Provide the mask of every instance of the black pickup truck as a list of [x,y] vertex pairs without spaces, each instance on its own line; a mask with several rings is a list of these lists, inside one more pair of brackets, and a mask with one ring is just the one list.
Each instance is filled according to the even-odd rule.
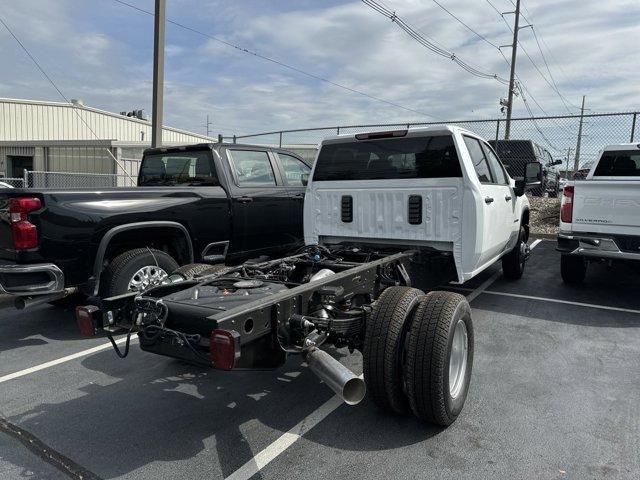
[[137,187],[99,189],[0,189],[0,292],[19,308],[37,303],[58,300],[75,293],[105,297],[145,288],[156,283],[179,266],[194,262],[234,264],[265,255],[280,254],[302,244],[304,191],[310,168],[299,156],[281,149],[237,144],[200,144],[188,146],[149,149],[145,151],[140,168]]

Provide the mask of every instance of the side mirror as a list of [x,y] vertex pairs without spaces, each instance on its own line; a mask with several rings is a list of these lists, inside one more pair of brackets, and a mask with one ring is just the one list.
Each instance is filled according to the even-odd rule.
[[527,190],[542,186],[542,180],[543,176],[542,163],[537,162],[526,163],[524,179],[516,180],[514,191],[517,196],[522,196]]
[[303,186],[307,186],[308,184],[309,177],[309,173],[302,173],[301,176],[301,182]]

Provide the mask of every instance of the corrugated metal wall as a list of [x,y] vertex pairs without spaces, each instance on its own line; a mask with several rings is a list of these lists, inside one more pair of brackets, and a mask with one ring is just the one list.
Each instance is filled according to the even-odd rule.
[[[0,99],[0,141],[76,140],[86,140],[151,141],[151,126],[150,122],[140,120],[83,106],[73,106],[68,104],[51,102],[36,102],[8,99]],[[194,143],[208,141],[207,137],[165,126],[163,130],[163,143]]]
[[99,173],[115,173],[112,158],[104,147],[89,147],[66,146],[62,147],[47,147],[47,159],[44,170],[55,172]]

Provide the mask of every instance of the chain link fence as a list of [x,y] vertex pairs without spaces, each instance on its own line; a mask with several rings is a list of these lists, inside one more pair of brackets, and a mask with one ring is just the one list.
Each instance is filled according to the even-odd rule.
[[0,188],[23,188],[24,186],[24,179],[22,178],[17,178],[1,177],[0,180]]
[[131,178],[126,175],[110,174],[79,173],[61,172],[32,171],[25,171],[24,185],[28,188],[56,188],[60,189],[83,188],[99,188],[128,187],[135,186],[137,180],[135,176]]
[[543,164],[542,186],[527,193],[530,199],[532,215],[532,234],[552,234],[557,233],[561,192],[566,179],[584,177],[597,158],[600,152],[606,145],[640,141],[640,136],[636,130],[638,112],[619,112],[615,113],[593,113],[582,115],[553,116],[512,119],[509,140],[505,140],[506,119],[472,120],[458,120],[438,122],[419,122],[341,126],[267,132],[249,135],[225,137],[225,141],[236,143],[247,143],[282,147],[291,150],[312,161],[317,153],[318,145],[324,138],[337,135],[444,125],[455,125],[474,132],[491,143],[511,177],[515,179],[523,178],[526,163],[537,161]]
[[[588,169],[596,159],[599,151],[606,145],[616,143],[634,142],[639,136],[636,131],[636,122],[639,112],[625,112],[623,113],[598,113],[570,116],[520,118],[512,119],[510,135],[510,140],[522,140],[530,143],[515,142],[500,145],[504,140],[506,123],[505,119],[471,120],[458,120],[438,122],[418,122],[327,127],[278,131],[231,137],[225,137],[225,141],[277,146],[287,148],[297,152],[308,158],[312,158],[320,141],[327,137],[336,135],[443,125],[456,125],[469,130],[488,140],[492,140],[505,165],[514,158],[537,158],[546,160],[544,165],[555,162],[552,172],[560,178],[565,178],[573,172],[576,165],[578,173]],[[523,175],[522,166],[515,162],[509,174],[518,177]]]

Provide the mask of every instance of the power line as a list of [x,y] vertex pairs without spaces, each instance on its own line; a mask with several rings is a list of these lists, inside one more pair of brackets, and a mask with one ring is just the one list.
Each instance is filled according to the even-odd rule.
[[[392,101],[386,100],[348,86],[333,81],[324,77],[303,70],[299,68],[285,63],[279,60],[261,54],[257,52],[206,33],[194,28],[173,20],[167,18],[166,22],[188,31],[210,39],[241,52],[261,59],[306,76],[329,84],[333,86],[365,97],[385,104],[421,115],[433,118],[437,120],[442,120],[430,114],[407,107]],[[115,2],[145,14],[153,16],[154,13],[131,4],[123,0],[114,0]]]
[[383,6],[375,0],[361,0],[364,4],[388,18],[415,40],[434,53],[443,57],[449,58],[470,74],[481,78],[492,79],[504,84],[508,84],[508,80],[501,77],[494,73],[488,73],[481,70],[462,60],[458,55],[439,46],[432,41],[429,41],[426,37],[405,21],[394,12]]
[[554,145],[548,138],[544,133],[538,124],[529,106],[526,98],[524,95],[524,93],[519,84],[517,84],[517,87],[520,91],[521,96],[524,104],[530,116],[535,128],[546,143],[551,148],[557,152],[561,152],[561,150]]
[[[537,36],[533,22],[528,19],[524,14],[522,14],[523,18],[530,24],[537,45],[543,60],[553,84],[552,86],[544,76],[537,66],[533,61],[522,45],[520,45],[523,50],[526,54],[529,59],[536,69],[545,80],[546,83],[553,89],[554,89],[561,99],[567,110],[568,111],[567,103],[577,109],[579,107],[568,100],[560,91],[550,70],[545,56]],[[530,13],[524,4],[523,7],[531,17]],[[512,5],[513,5],[513,1],[509,0]]]
[[[532,64],[545,81],[559,97],[568,113],[572,115],[576,114],[570,110],[565,102],[565,101],[571,104],[553,85],[552,86],[536,64],[531,57],[528,52],[520,42],[518,42],[518,46],[520,46],[527,57]],[[509,24],[504,18],[503,15],[495,6],[490,0],[485,0],[491,7],[501,18],[510,32],[513,33],[513,30]],[[544,113],[544,110],[540,107],[538,103],[529,91],[529,95]],[[526,17],[522,16],[527,20]]]
[[[67,98],[56,84],[26,47],[15,34],[5,21],[0,16],[0,22],[22,49],[38,69],[54,88],[57,92],[72,108],[72,109],[81,121],[96,139],[101,140],[100,138],[83,118],[77,110],[75,105],[67,99]],[[103,147],[107,153],[111,156],[117,166],[121,168],[130,180],[134,180],[125,168],[120,163],[110,150],[109,148]]]
[[467,24],[445,7],[436,0],[432,0],[435,4],[443,10],[450,16],[463,25],[466,29],[470,31],[475,35],[480,38],[486,43],[495,48],[499,50],[499,46],[489,40],[483,35],[479,33],[474,29]]

